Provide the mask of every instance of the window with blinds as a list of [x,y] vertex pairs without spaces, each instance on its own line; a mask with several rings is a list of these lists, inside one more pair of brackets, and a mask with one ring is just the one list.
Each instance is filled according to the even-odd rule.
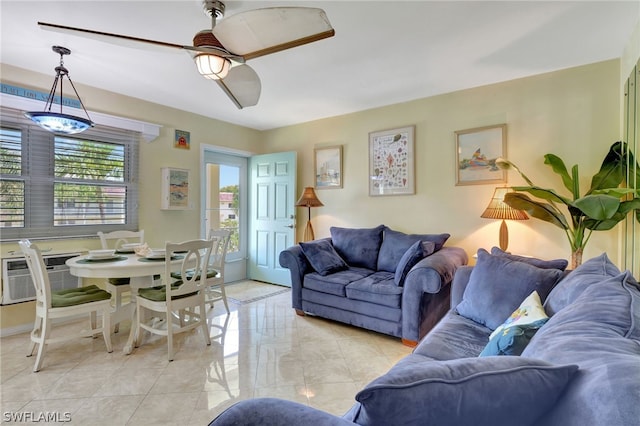
[[3,108],[0,129],[0,148],[2,159],[0,171],[0,232],[2,240],[49,238],[80,236],[94,236],[97,231],[108,231],[118,229],[138,230],[137,204],[138,200],[137,175],[138,133],[99,126],[77,135],[64,136],[51,133],[44,130],[22,117],[20,112]]

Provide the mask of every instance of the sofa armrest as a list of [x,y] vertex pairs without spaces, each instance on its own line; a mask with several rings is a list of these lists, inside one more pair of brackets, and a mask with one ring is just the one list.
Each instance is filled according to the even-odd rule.
[[302,287],[304,275],[314,270],[309,263],[299,244],[288,248],[280,252],[279,257],[279,263],[281,266],[290,270],[292,299],[292,308],[302,310]]
[[353,426],[354,423],[320,410],[295,402],[274,398],[256,398],[238,402],[227,409],[214,419],[208,426],[229,426],[233,425],[254,426],[264,425],[275,426],[294,426],[298,425],[305,426],[313,425],[342,426]]
[[464,292],[469,281],[470,276],[474,266],[462,266],[457,270],[455,275],[451,284],[451,293],[450,308],[453,309],[461,302]]
[[405,278],[402,299],[402,339],[409,342],[417,342],[427,331],[424,325],[428,312],[425,312],[425,303],[432,299],[438,299],[430,296],[442,293],[437,301],[437,306],[428,307],[439,311],[435,313],[438,319],[449,307],[449,286],[458,268],[468,263],[468,256],[462,248],[456,247],[445,247],[417,263],[409,272]]

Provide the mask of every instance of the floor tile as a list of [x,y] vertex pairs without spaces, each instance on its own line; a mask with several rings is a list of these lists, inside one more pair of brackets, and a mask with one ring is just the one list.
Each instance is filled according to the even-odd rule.
[[[235,402],[254,397],[276,397],[298,402],[338,415],[344,414],[353,404],[356,393],[365,385],[388,370],[394,363],[411,352],[399,339],[311,316],[298,316],[292,308],[290,291],[247,303],[230,303],[231,313],[227,314],[221,302],[208,312],[209,334],[213,344],[206,346],[201,329],[177,335],[174,342],[175,359],[169,363],[166,337],[145,335],[141,345],[128,356],[122,352],[130,331],[130,321],[121,322],[119,333],[112,335],[113,352],[107,354],[103,339],[79,338],[47,346],[42,371],[32,373],[35,357],[25,357],[29,344],[29,333],[0,338],[0,382],[2,386],[0,405],[2,413],[31,416],[48,414],[69,415],[71,421],[58,424],[87,425],[204,425]],[[83,321],[53,326],[63,333],[79,333],[86,325]],[[257,291],[244,298],[262,297]]]

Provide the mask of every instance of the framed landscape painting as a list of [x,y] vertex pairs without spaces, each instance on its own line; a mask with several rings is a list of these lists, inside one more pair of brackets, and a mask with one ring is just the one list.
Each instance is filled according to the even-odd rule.
[[162,168],[162,199],[161,208],[165,210],[186,210],[190,209],[189,170],[173,168]]
[[325,147],[314,149],[314,163],[315,189],[334,189],[343,187],[342,156],[342,145]]
[[500,157],[506,157],[506,124],[496,125],[456,131],[456,185],[496,184],[506,183],[507,171],[496,167],[496,159]]
[[414,159],[414,143],[415,125],[401,128],[369,133],[369,196],[377,196],[415,194]]

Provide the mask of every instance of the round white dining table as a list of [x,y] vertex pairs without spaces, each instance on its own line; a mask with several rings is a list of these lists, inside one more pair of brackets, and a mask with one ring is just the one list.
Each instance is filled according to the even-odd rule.
[[[128,310],[121,310],[120,312],[124,318],[112,318],[112,324],[120,321],[128,316],[131,318],[131,330],[123,351],[127,355],[133,351],[133,347],[137,345],[137,335],[136,306],[135,299],[139,288],[154,286],[153,276],[163,274],[165,270],[164,258],[158,259],[149,259],[133,254],[116,254],[113,259],[88,259],[88,254],[71,258],[66,261],[66,265],[70,268],[70,273],[82,279],[99,278],[130,278],[131,296],[131,302]],[[178,270],[182,263],[182,258],[177,258],[171,262]]]

